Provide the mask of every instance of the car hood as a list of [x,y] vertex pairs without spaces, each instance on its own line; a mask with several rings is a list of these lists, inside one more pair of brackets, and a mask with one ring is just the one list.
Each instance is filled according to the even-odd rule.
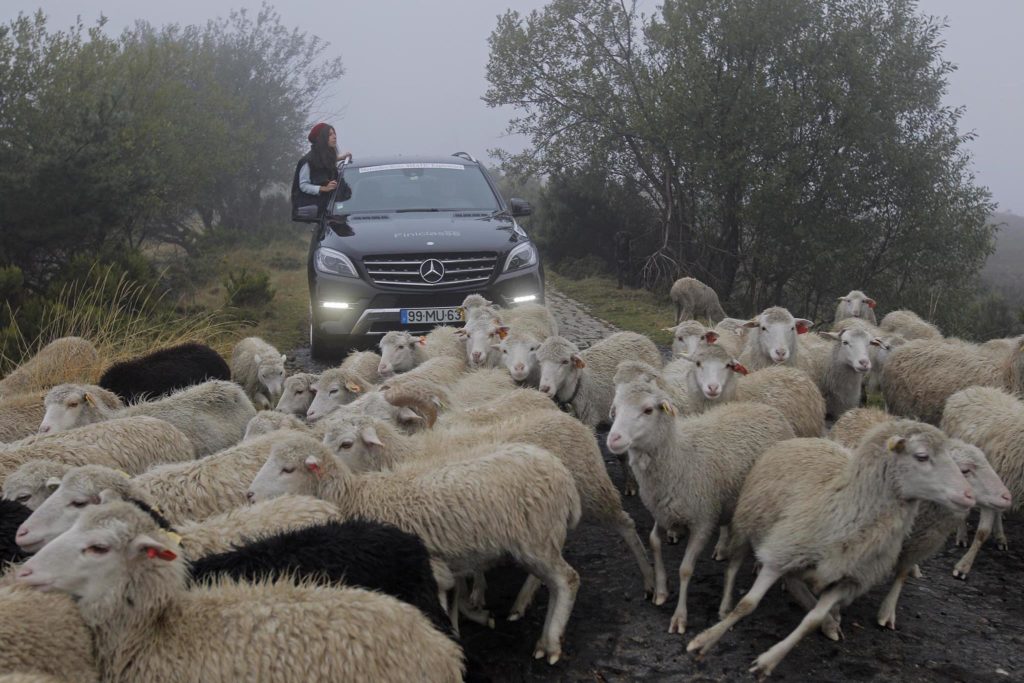
[[367,255],[436,252],[468,252],[491,251],[503,254],[526,239],[515,232],[513,220],[506,217],[492,217],[487,212],[445,213],[392,213],[355,214],[328,219],[320,235],[320,245],[340,250],[351,257],[360,258]]

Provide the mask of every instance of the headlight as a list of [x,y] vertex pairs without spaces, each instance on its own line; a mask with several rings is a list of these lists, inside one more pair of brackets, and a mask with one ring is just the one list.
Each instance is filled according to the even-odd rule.
[[514,248],[509,254],[503,272],[507,272],[524,268],[536,264],[538,259],[536,249],[532,243],[526,242]]
[[340,252],[324,247],[316,249],[315,256],[315,267],[317,271],[340,276],[358,278],[358,274],[352,262],[347,256]]

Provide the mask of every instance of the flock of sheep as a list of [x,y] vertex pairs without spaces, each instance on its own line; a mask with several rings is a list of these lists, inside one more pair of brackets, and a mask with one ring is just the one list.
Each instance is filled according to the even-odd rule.
[[[671,289],[677,312],[671,362],[643,335],[621,331],[583,350],[561,335],[552,312],[536,303],[502,310],[476,294],[465,299],[466,326],[437,328],[423,338],[390,331],[374,351],[353,352],[336,369],[286,376],[283,355],[258,337],[238,341],[229,364],[206,345],[186,344],[105,368],[90,341],[73,337],[57,339],[1,381],[0,385],[0,601],[0,671],[68,681],[234,680],[472,681],[480,667],[459,645],[459,617],[490,626],[485,571],[509,557],[529,574],[509,611],[511,621],[523,617],[541,584],[548,589],[547,615],[532,655],[557,664],[582,576],[562,556],[566,539],[582,518],[603,525],[636,560],[639,586],[659,606],[670,597],[661,544],[687,534],[676,607],[667,630],[683,635],[687,628],[687,588],[697,559],[717,534],[712,557],[726,561],[719,622],[690,639],[686,648],[704,657],[780,578],[807,614],[794,631],[758,658],[752,671],[766,676],[812,630],[841,638],[841,608],[890,576],[895,580],[878,613],[879,624],[895,629],[897,600],[904,581],[954,533],[966,545],[965,515],[976,506],[982,515],[973,543],[953,573],[964,579],[989,534],[1005,549],[1002,516],[1024,493],[1024,339],[997,339],[979,345],[948,338],[910,311],[893,311],[877,323],[874,301],[857,290],[840,299],[830,332],[809,333],[813,323],[774,306],[748,321],[726,317],[713,290],[687,277]],[[608,424],[607,448],[622,459],[626,495],[638,494],[656,522],[649,539],[653,566],[603,462],[595,429]],[[752,589],[736,603],[732,594],[737,572],[750,554],[760,567]],[[889,412],[861,407],[863,394],[880,388]]]

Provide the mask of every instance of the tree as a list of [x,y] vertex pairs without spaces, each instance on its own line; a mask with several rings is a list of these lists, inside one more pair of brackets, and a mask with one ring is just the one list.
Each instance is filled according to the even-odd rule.
[[975,183],[957,124],[962,112],[940,104],[952,66],[941,58],[941,24],[918,14],[911,0],[666,0],[659,14],[648,18],[625,0],[555,0],[527,17],[508,11],[492,34],[486,103],[519,109],[508,130],[530,136],[532,148],[519,155],[498,154],[509,167],[542,174],[581,173],[600,168],[637,187],[658,214],[662,238],[648,260],[648,283],[662,284],[685,272],[708,282],[737,308],[752,311],[773,303],[790,305],[811,316],[827,312],[837,296],[857,286],[889,305],[922,305],[937,282],[949,303],[972,292],[970,284],[991,248],[992,230],[984,221],[992,207],[988,191]]

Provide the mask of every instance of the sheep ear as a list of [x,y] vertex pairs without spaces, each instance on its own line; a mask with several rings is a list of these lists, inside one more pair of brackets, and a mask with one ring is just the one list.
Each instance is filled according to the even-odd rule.
[[817,333],[820,337],[828,339],[834,341],[839,341],[841,334],[837,334],[833,332],[823,331],[818,331]]
[[586,367],[586,362],[579,355],[573,354],[571,358],[573,364],[576,369],[581,369]]
[[741,327],[748,328],[757,328],[760,324],[759,320],[753,319],[754,320],[749,320],[743,323]]
[[803,334],[807,333],[814,324],[813,321],[806,319],[795,319],[796,328],[797,334]]
[[85,392],[83,395],[83,400],[89,405],[96,408],[96,403],[94,398],[91,392]]
[[728,366],[731,370],[744,376],[750,374],[747,368],[737,361],[733,360]]
[[51,477],[45,481],[45,487],[52,490],[56,490],[61,485],[61,479],[57,477]]
[[454,333],[456,337],[465,338],[467,335],[467,331],[463,328],[458,328]]
[[659,405],[660,409],[667,414],[675,417],[678,415],[677,411],[675,407],[670,401],[666,400],[662,400]]
[[148,559],[158,559],[166,561],[171,561],[177,558],[177,554],[171,550],[164,544],[154,539],[148,535],[142,534],[133,541],[133,546],[138,550],[140,554],[144,554]]
[[496,330],[500,340],[504,340],[508,336],[510,329],[508,326],[499,326]]
[[837,301],[849,301],[849,299],[848,298],[844,296],[839,296],[841,297],[837,297]]
[[281,354],[281,360],[283,364],[287,359],[287,358],[286,354]]
[[666,328],[661,328],[662,331],[672,332],[674,333],[676,328],[674,327],[664,327]]
[[703,336],[704,340],[709,344],[714,344],[719,338],[718,333],[713,331],[707,331]]
[[304,463],[307,469],[319,477],[322,472],[319,459],[314,455],[310,455],[305,459]]
[[357,383],[351,380],[346,382],[345,386],[347,390],[353,393],[362,393],[363,387]]
[[366,426],[360,432],[360,439],[368,446],[384,447],[384,445],[380,439],[374,427],[370,426]]
[[502,348],[500,343],[493,343],[488,346],[492,349],[498,350]]
[[874,309],[876,307],[876,303],[875,299],[867,298],[864,300],[870,309]]
[[255,354],[254,358],[254,362],[257,364],[261,363],[262,359],[261,355],[259,354]]
[[869,344],[886,350],[891,350],[891,346],[886,343],[883,339],[877,337],[870,340]]
[[887,449],[891,452],[898,453],[904,453],[906,446],[906,439],[901,436],[892,436],[887,440],[886,445]]
[[421,336],[417,339],[417,343],[421,346],[425,346],[427,342],[427,340],[426,336]]
[[400,423],[407,424],[419,422],[423,422],[424,418],[409,407],[402,407],[398,413],[398,419]]

